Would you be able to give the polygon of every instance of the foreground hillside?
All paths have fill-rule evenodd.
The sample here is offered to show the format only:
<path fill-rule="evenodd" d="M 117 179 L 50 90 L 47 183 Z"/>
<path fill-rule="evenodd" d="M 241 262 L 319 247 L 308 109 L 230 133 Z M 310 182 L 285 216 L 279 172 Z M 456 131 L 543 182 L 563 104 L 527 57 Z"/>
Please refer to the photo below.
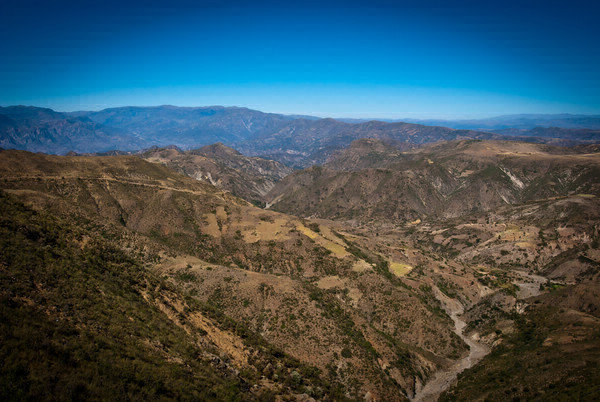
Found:
<path fill-rule="evenodd" d="M 404 219 L 389 220 L 386 194 L 397 189 L 384 185 L 360 199 L 367 214 L 331 220 L 301 218 L 256 207 L 204 181 L 199 181 L 169 169 L 176 160 L 193 169 L 195 157 L 225 158 L 221 163 L 244 162 L 232 167 L 248 175 L 263 165 L 219 145 L 188 153 L 171 149 L 151 150 L 147 161 L 137 156 L 53 156 L 17 151 L 0 151 L 0 186 L 4 208 L 2 231 L 8 253 L 1 254 L 7 306 L 20 312 L 4 310 L 7 361 L 25 361 L 9 365 L 2 392 L 13 392 L 12 382 L 34 398 L 57 377 L 40 375 L 35 362 L 13 354 L 20 350 L 47 355 L 47 367 L 61 367 L 53 352 L 46 352 L 29 334 L 41 319 L 51 345 L 65 337 L 58 324 L 88 330 L 88 337 L 70 341 L 71 361 L 86 367 L 80 375 L 66 369 L 54 389 L 92 397 L 110 394 L 111 390 L 149 398 L 186 399 L 275 398 L 430 400 L 447 390 L 444 398 L 472 399 L 498 395 L 531 396 L 525 386 L 507 389 L 504 384 L 535 383 L 543 396 L 596 395 L 593 368 L 598 361 L 594 346 L 599 328 L 595 318 L 600 259 L 600 208 L 596 182 L 597 156 L 592 148 L 569 149 L 519 143 L 468 141 L 443 143 L 405 152 L 380 141 L 364 140 L 332 158 L 322 170 L 360 178 L 361 187 L 371 185 L 364 172 L 385 172 L 407 180 L 397 196 L 421 190 L 411 187 L 442 177 L 450 183 L 465 179 L 456 189 L 470 207 L 445 215 L 441 206 Z M 126 320 L 131 348 L 105 340 L 103 352 L 115 357 L 117 377 L 103 377 L 110 364 L 92 346 L 98 337 L 117 338 L 114 320 Z M 281 201 L 303 198 L 302 192 L 322 184 L 306 179 L 314 168 L 289 175 L 273 189 L 293 189 L 292 196 L 282 193 Z M 553 361 L 563 356 L 569 367 L 548 363 L 546 378 L 530 370 L 538 362 Z M 305 216 L 320 216 L 325 199 L 308 200 Z M 486 187 L 508 198 L 481 206 Z M 87 373 L 99 373 L 111 387 L 99 389 Z M 30 262 L 23 250 L 38 250 L 44 257 Z M 156 324 L 151 335 L 137 325 L 145 320 Z M 487 375 L 507 379 L 480 387 Z M 173 386 L 148 387 L 163 382 L 182 384 L 182 391 Z M 554 385 L 570 377 L 569 390 Z M 531 346 L 531 354 L 525 361 L 522 350 Z M 494 174 L 470 180 L 493 168 Z M 545 180 L 541 172 L 555 172 Z"/>
<path fill-rule="evenodd" d="M 143 262 L 88 231 L 44 213 L 38 213 L 0 192 L 0 241 L 2 269 L 0 273 L 1 290 L 0 353 L 3 363 L 0 369 L 0 395 L 3 400 L 52 399 L 57 397 L 69 399 L 112 399 L 117 395 L 129 399 L 229 399 L 249 387 L 230 365 L 217 366 L 210 361 L 218 358 L 217 351 L 209 346 L 200 328 L 173 325 L 171 319 L 159 309 L 159 300 L 174 291 L 166 282 L 147 270 Z"/>
<path fill-rule="evenodd" d="M 205 342 L 198 345 L 205 353 L 215 354 L 227 366 L 244 374 L 235 381 L 245 381 L 257 390 L 279 394 L 302 393 L 333 398 L 337 395 L 363 398 L 366 394 L 385 399 L 402 399 L 409 395 L 434 372 L 466 354 L 467 346 L 453 331 L 453 322 L 442 309 L 428 278 L 420 280 L 405 278 L 397 269 L 399 255 L 388 249 L 371 250 L 359 239 L 344 236 L 323 225 L 256 208 L 212 186 L 176 173 L 162 165 L 150 163 L 133 156 L 87 157 L 59 157 L 4 150 L 0 155 L 0 185 L 4 191 L 34 209 L 80 225 L 82 233 L 76 240 L 85 247 L 101 237 L 130 257 L 143 283 L 154 277 L 166 282 L 164 289 L 149 285 L 155 292 L 148 295 L 142 290 L 131 289 L 150 305 L 187 333 L 198 333 Z M 31 298 L 35 287 L 16 294 L 20 304 Z M 11 275 L 16 266 L 9 260 L 4 263 Z M 426 271 L 434 260 L 424 258 L 422 262 Z M 90 292 L 107 293 L 100 284 Z M 53 308 L 44 298 L 41 309 Z M 193 307 L 204 306 L 197 315 Z M 122 314 L 135 314 L 126 307 Z"/>

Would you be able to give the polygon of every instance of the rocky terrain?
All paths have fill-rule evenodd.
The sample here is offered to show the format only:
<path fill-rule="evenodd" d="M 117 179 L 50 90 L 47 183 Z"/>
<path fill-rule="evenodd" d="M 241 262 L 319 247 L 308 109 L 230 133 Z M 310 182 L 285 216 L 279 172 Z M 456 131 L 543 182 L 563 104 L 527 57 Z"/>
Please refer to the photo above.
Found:
<path fill-rule="evenodd" d="M 300 393 L 331 398 L 340 395 L 363 397 L 368 394 L 381 398 L 401 399 L 414 392 L 414 386 L 467 352 L 467 347 L 453 331 L 453 322 L 443 311 L 427 282 L 400 279 L 406 272 L 396 270 L 401 265 L 395 253 L 373 252 L 359 241 L 352 240 L 324 225 L 257 208 L 212 186 L 175 173 L 162 165 L 144 161 L 136 156 L 70 157 L 49 156 L 18 151 L 2 151 L 0 155 L 1 165 L 0 185 L 9 198 L 61 221 L 76 222 L 81 228 L 81 246 L 102 239 L 144 265 L 139 267 L 140 282 L 146 283 L 145 275 L 153 275 L 167 283 L 149 295 L 137 288 L 132 288 L 153 311 L 186 331 L 200 337 L 186 340 L 202 347 L 209 344 L 206 356 L 217 355 L 216 370 L 222 365 L 243 372 L 241 379 L 259 391 L 287 394 Z M 4 295 L 18 306 L 24 299 L 37 298 L 37 288 L 32 288 L 24 295 L 20 292 Z M 93 325 L 93 316 L 82 315 L 83 325 Z M 15 259 L 2 262 L 12 271 Z M 58 285 L 40 282 L 43 289 Z M 194 309 L 196 303 L 209 311 Z M 394 309 L 381 307 L 395 305 Z"/>
<path fill-rule="evenodd" d="M 247 157 L 235 150 L 220 143 L 188 151 L 183 151 L 175 147 L 165 148 L 156 148 L 141 152 L 139 156 L 151 162 L 162 163 L 174 170 L 199 180 L 203 180 L 257 205 L 264 205 L 264 197 L 279 180 L 291 173 L 292 169 L 275 161 L 256 157 Z"/>
<path fill-rule="evenodd" d="M 504 395 L 513 395 L 528 399 L 553 399 L 563 395 L 587 399 L 596 392 L 597 332 L 600 328 L 595 317 L 598 299 L 597 286 L 599 272 L 600 206 L 598 196 L 598 156 L 596 147 L 564 148 L 528 143 L 485 141 L 446 142 L 404 152 L 377 140 L 366 139 L 354 143 L 349 149 L 336 155 L 323 167 L 314 167 L 292 174 L 275 187 L 271 207 L 301 216 L 328 218 L 364 239 L 378 239 L 377 243 L 365 244 L 367 248 L 382 247 L 396 249 L 411 268 L 408 277 L 429 278 L 443 304 L 456 321 L 456 330 L 469 345 L 476 361 L 458 360 L 455 365 L 437 373 L 421 388 L 417 387 L 416 400 L 436 399 L 441 392 L 444 400 L 500 399 Z M 428 266 L 410 256 L 428 256 L 437 262 Z M 486 349 L 492 353 L 478 362 L 483 356 Z M 537 367 L 545 364 L 543 376 Z M 419 213 L 405 214 L 408 208 Z M 559 364 L 564 353 L 565 365 Z M 475 279 L 470 283 L 467 274 Z"/>
<path fill-rule="evenodd" d="M 528 400 L 595 400 L 598 395 L 598 378 L 600 374 L 598 366 L 600 355 L 598 336 L 600 321 L 598 317 L 598 303 L 600 296 L 597 281 L 556 290 L 550 293 L 546 293 L 533 299 L 525 314 L 514 317 L 516 324 L 514 331 L 504 336 L 504 340 L 478 365 L 462 374 L 457 384 L 441 396 L 442 401 L 463 400 L 501 399 L 507 396 Z"/>
<path fill-rule="evenodd" d="M 545 198 L 579 194 L 598 194 L 600 172 L 600 154 L 558 147 L 529 143 L 467 140 L 439 143 L 404 152 L 373 139 L 356 141 L 350 148 L 334 156 L 324 166 L 315 166 L 292 174 L 276 185 L 265 198 L 272 209 L 301 216 L 358 221 L 363 222 L 386 220 L 406 222 L 465 216 L 476 212 L 491 211 L 506 205 L 514 205 Z"/>
<path fill-rule="evenodd" d="M 3 254 L 0 262 L 3 306 L 2 358 L 3 396 L 18 390 L 33 399 L 49 386 L 65 395 L 99 397 L 119 391 L 148 398 L 230 399 L 239 394 L 248 399 L 283 399 L 472 400 L 512 395 L 529 399 L 568 396 L 587 399 L 597 395 L 598 280 L 600 261 L 599 157 L 595 146 L 565 148 L 521 142 L 466 140 L 443 142 L 417 148 L 389 140 L 361 139 L 345 150 L 333 152 L 324 166 L 293 172 L 276 162 L 245 156 L 221 143 L 187 152 L 173 147 L 148 150 L 140 154 L 104 156 L 55 156 L 18 151 L 0 151 L 0 176 Z M 128 344 L 113 342 L 124 322 Z M 277 184 L 262 198 L 260 179 Z M 43 367 L 65 367 L 50 378 Z M 268 201 L 265 210 L 247 201 Z"/>

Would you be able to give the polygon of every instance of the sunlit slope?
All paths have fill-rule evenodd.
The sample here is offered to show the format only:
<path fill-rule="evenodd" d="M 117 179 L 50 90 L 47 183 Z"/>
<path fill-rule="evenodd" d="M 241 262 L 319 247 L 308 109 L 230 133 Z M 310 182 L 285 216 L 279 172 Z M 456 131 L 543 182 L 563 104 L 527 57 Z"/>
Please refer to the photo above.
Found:
<path fill-rule="evenodd" d="M 323 166 L 315 166 L 288 176 L 274 187 L 266 198 L 272 209 L 292 214 L 332 219 L 366 222 L 389 220 L 396 222 L 410 222 L 416 220 L 459 217 L 474 213 L 492 211 L 501 207 L 542 199 L 580 194 L 600 195 L 600 154 L 576 152 L 570 149 L 518 142 L 478 141 L 445 142 L 406 152 L 401 152 L 376 140 L 361 140 L 345 151 L 340 153 Z"/>
<path fill-rule="evenodd" d="M 384 252 L 376 252 L 324 225 L 257 208 L 214 187 L 174 172 L 163 166 L 129 156 L 101 157 L 61 157 L 4 150 L 0 155 L 0 185 L 4 191 L 36 210 L 47 211 L 91 231 L 89 236 L 99 236 L 122 248 L 136 258 L 146 261 L 151 272 L 175 287 L 153 303 L 180 326 L 189 320 L 204 331 L 212 343 L 231 360 L 256 373 L 255 382 L 263 375 L 277 383 L 297 369 L 286 364 L 284 374 L 276 363 L 257 367 L 250 352 L 240 352 L 230 331 L 216 332 L 200 317 L 188 315 L 190 302 L 208 305 L 216 317 L 224 316 L 248 326 L 249 330 L 263 338 L 267 344 L 304 364 L 319 368 L 312 375 L 299 372 L 298 384 L 317 395 L 344 393 L 360 397 L 368 393 L 384 398 L 401 398 L 412 393 L 417 381 L 422 382 L 438 368 L 447 366 L 466 352 L 466 346 L 452 331 L 452 322 L 440 307 L 427 282 L 401 279 L 392 272 L 401 260 Z M 275 393 L 287 393 L 290 388 L 274 386 Z M 319 392 L 315 387 L 317 380 L 323 383 Z M 252 347 L 243 339 L 244 348 Z"/>

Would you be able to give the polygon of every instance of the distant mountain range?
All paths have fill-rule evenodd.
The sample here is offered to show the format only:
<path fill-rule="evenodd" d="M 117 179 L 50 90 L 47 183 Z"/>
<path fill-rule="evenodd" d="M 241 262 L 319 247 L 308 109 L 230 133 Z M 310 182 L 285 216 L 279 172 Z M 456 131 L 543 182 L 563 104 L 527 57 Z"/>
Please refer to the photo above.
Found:
<path fill-rule="evenodd" d="M 189 107 L 160 106 L 156 107 L 124 107 L 107 109 L 97 112 L 76 112 L 76 116 L 84 116 L 95 122 L 104 126 L 116 128 L 139 136 L 157 145 L 164 144 L 173 144 L 186 147 L 211 144 L 216 142 L 235 143 L 248 140 L 258 133 L 275 131 L 296 118 L 284 115 L 265 113 L 245 108 L 216 106 L 202 107 Z"/>
<path fill-rule="evenodd" d="M 600 117 L 594 116 L 553 115 L 547 116 L 529 115 L 507 116 L 484 120 L 455 122 L 443 121 L 424 121 L 435 126 L 404 122 L 385 122 L 379 121 L 347 122 L 333 119 L 265 113 L 245 108 L 216 106 L 204 107 L 178 107 L 172 106 L 112 108 L 93 112 L 86 111 L 63 113 L 49 109 L 26 106 L 0 107 L 0 147 L 58 154 L 107 152 L 113 150 L 128 151 L 173 145 L 187 150 L 219 142 L 236 148 L 246 155 L 266 157 L 297 168 L 323 163 L 334 153 L 350 145 L 352 141 L 362 138 L 377 138 L 393 144 L 398 148 L 407 149 L 417 145 L 444 140 L 467 139 L 509 139 L 569 146 L 600 141 Z M 563 128 L 541 128 L 537 125 L 549 125 Z M 588 127 L 575 129 L 564 127 Z M 482 128 L 475 131 L 471 127 Z"/>
<path fill-rule="evenodd" d="M 96 123 L 84 115 L 71 115 L 43 108 L 20 106 L 0 107 L 0 147 L 57 154 L 63 154 L 70 151 L 81 152 L 89 152 L 106 151 L 111 149 L 130 150 L 138 149 L 146 144 L 142 139 L 126 131 Z"/>
<path fill-rule="evenodd" d="M 518 114 L 514 115 L 506 115 L 488 118 L 478 119 L 451 120 L 435 119 L 404 119 L 402 121 L 428 125 L 439 125 L 459 129 L 492 130 L 501 130 L 510 128 L 519 129 L 532 129 L 536 127 L 580 128 L 596 129 L 600 129 L 600 115 L 551 114 Z"/>
<path fill-rule="evenodd" d="M 583 128 L 579 129 L 572 129 L 557 127 L 537 127 L 530 129 L 522 129 L 512 128 L 497 130 L 494 132 L 509 136 L 518 136 L 540 138 L 551 138 L 575 141 L 598 141 L 600 138 L 600 129 L 587 129 Z"/>

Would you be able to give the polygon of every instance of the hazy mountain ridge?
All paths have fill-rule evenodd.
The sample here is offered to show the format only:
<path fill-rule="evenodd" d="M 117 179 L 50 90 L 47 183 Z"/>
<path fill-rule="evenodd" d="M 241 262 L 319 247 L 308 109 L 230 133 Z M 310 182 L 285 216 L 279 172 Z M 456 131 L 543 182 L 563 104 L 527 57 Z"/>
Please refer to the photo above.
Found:
<path fill-rule="evenodd" d="M 549 126 L 551 127 L 537 127 L 530 129 L 522 129 L 512 128 L 499 130 L 495 130 L 495 132 L 505 135 L 525 137 L 529 137 L 552 138 L 570 140 L 596 142 L 600 141 L 600 129 L 576 128 L 567 128 L 555 127 Z"/>
<path fill-rule="evenodd" d="M 265 157 L 276 160 L 289 166 L 301 168 L 324 163 L 330 155 L 349 146 L 352 141 L 362 138 L 379 138 L 405 149 L 421 144 L 444 140 L 467 139 L 509 139 L 572 146 L 587 142 L 599 141 L 595 131 L 557 129 L 521 131 L 518 127 L 505 133 L 500 133 L 398 122 L 371 121 L 350 123 L 334 119 L 299 116 L 290 116 L 261 112 L 245 108 L 216 106 L 204 107 L 176 107 L 172 106 L 111 108 L 96 112 L 59 113 L 48 109 L 18 106 L 0 109 L 0 147 L 64 154 L 72 150 L 78 153 L 95 153 L 113 150 L 128 151 L 173 144 L 184 149 L 196 148 L 218 142 L 231 146 L 248 155 Z"/>
<path fill-rule="evenodd" d="M 219 106 L 197 107 L 156 106 L 158 107 L 126 107 L 105 109 L 98 112 L 83 112 L 88 118 L 102 125 L 121 129 L 141 136 L 154 145 L 173 144 L 183 147 L 190 147 L 220 142 L 231 144 L 251 138 L 253 134 L 265 130 L 273 130 L 293 118 L 283 115 L 267 113 L 240 107 L 227 107 Z"/>
<path fill-rule="evenodd" d="M 331 154 L 350 145 L 352 141 L 362 138 L 371 137 L 393 142 L 398 146 L 408 148 L 414 145 L 443 140 L 450 140 L 464 138 L 489 139 L 502 137 L 497 134 L 464 130 L 456 130 L 443 127 L 425 126 L 406 123 L 388 123 L 376 121 L 371 121 L 363 123 L 345 123 L 332 119 L 323 119 L 314 121 L 302 120 L 291 121 L 275 133 L 264 132 L 258 135 L 256 141 L 247 141 L 239 145 L 240 150 L 249 154 L 266 155 L 292 166 L 305 167 L 325 162 Z"/>
<path fill-rule="evenodd" d="M 106 151 L 113 149 L 130 150 L 138 149 L 146 143 L 136 136 L 120 130 L 100 125 L 83 116 L 74 117 L 67 114 L 40 108 L 20 107 L 0 107 L 0 147 L 22 149 L 35 152 L 64 153 L 71 151 L 79 152 Z"/>
<path fill-rule="evenodd" d="M 514 115 L 506 115 L 488 118 L 476 119 L 451 120 L 439 119 L 404 119 L 404 121 L 429 125 L 440 125 L 453 128 L 483 130 L 500 130 L 512 128 L 528 130 L 537 127 L 556 127 L 570 129 L 586 128 L 589 129 L 600 129 L 600 116 L 596 115 L 556 114 L 518 114 Z"/>

